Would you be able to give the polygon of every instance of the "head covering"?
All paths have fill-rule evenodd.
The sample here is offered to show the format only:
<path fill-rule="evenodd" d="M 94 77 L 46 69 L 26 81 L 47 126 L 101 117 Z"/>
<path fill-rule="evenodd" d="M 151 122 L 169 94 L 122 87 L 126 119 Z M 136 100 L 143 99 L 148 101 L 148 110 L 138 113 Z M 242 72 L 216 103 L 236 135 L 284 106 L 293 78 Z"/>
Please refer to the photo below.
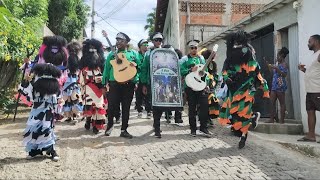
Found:
<path fill-rule="evenodd" d="M 128 41 L 126 42 L 130 42 L 131 38 L 130 40 L 129 36 L 124 33 L 120 32 L 116 35 L 116 39 L 122 39 Z"/>
<path fill-rule="evenodd" d="M 141 39 L 138 43 L 138 47 L 140 48 L 142 44 L 147 43 L 148 43 L 148 40 L 145 39 Z"/>
<path fill-rule="evenodd" d="M 159 32 L 157 32 L 153 34 L 151 39 L 154 39 L 152 40 L 157 39 L 163 39 L 163 35 Z"/>
<path fill-rule="evenodd" d="M 199 40 L 191 40 L 187 42 L 187 45 L 190 47 L 198 47 L 198 46 L 200 42 Z"/>

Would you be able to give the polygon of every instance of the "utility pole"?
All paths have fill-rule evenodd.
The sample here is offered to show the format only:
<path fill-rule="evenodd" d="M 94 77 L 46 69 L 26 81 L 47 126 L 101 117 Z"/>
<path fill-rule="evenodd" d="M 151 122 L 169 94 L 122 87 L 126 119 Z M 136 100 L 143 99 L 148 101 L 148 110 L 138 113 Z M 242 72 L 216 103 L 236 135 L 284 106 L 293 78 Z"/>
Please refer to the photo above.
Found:
<path fill-rule="evenodd" d="M 95 0 L 92 0 L 92 11 L 91 15 L 92 19 L 91 28 L 91 38 L 94 38 L 95 34 L 95 23 L 94 19 L 95 13 Z"/>

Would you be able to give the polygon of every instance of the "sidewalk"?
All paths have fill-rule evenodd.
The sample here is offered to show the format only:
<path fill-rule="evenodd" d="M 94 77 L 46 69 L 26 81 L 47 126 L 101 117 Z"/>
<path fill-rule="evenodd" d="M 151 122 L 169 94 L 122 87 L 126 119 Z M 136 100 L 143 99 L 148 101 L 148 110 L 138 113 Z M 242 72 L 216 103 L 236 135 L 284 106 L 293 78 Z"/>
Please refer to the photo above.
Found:
<path fill-rule="evenodd" d="M 320 157 L 320 143 L 312 142 L 298 142 L 297 140 L 304 136 L 302 135 L 294 135 L 274 134 L 269 134 L 254 132 L 250 132 L 251 135 L 258 138 L 263 140 L 275 142 L 284 146 L 288 148 L 299 152 L 305 155 L 313 157 Z M 318 136 L 317 141 L 320 141 L 320 137 L 319 138 Z"/>

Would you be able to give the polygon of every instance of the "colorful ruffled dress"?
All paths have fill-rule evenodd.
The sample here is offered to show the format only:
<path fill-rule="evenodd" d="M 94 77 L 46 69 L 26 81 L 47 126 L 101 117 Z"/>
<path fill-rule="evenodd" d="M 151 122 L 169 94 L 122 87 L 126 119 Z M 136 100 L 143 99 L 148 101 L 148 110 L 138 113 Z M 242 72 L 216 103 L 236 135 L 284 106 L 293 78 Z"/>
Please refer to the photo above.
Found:
<path fill-rule="evenodd" d="M 220 108 L 219 101 L 216 96 L 217 91 L 219 88 L 221 84 L 221 77 L 220 75 L 216 73 L 217 74 L 212 74 L 208 73 L 207 78 L 207 80 L 209 88 L 208 100 L 209 108 L 209 117 L 212 119 L 214 119 L 218 117 L 219 116 L 219 112 Z"/>
<path fill-rule="evenodd" d="M 254 103 L 254 96 L 256 91 L 255 86 L 257 83 L 264 92 L 263 97 L 269 97 L 269 92 L 267 83 L 262 76 L 260 70 L 260 66 L 253 56 L 248 62 L 240 65 L 232 65 L 228 68 L 223 71 L 223 78 L 225 82 L 230 78 L 235 83 L 232 85 L 228 85 L 228 94 L 220 110 L 219 116 L 219 120 L 220 124 L 225 125 L 231 125 L 235 130 L 239 130 L 246 135 L 252 122 L 252 116 L 253 114 L 252 107 Z"/>
<path fill-rule="evenodd" d="M 81 69 L 79 76 L 79 83 L 81 86 L 81 96 L 82 94 L 84 108 L 83 109 L 83 116 L 87 118 L 87 122 L 89 117 L 90 119 L 94 130 L 100 130 L 104 128 L 105 121 L 106 117 L 106 102 L 103 95 L 102 88 L 103 86 L 101 82 L 97 81 L 97 79 L 102 79 L 102 73 L 100 69 L 101 68 L 94 69 L 96 70 L 91 70 L 87 67 Z"/>
<path fill-rule="evenodd" d="M 80 111 L 81 113 L 83 109 L 83 105 L 81 95 L 81 91 L 80 87 L 78 83 L 78 72 L 74 73 L 70 73 L 68 70 L 68 76 L 63 86 L 62 96 L 65 102 L 63 106 L 63 110 L 65 118 L 66 117 L 71 118 L 75 115 L 79 115 Z"/>

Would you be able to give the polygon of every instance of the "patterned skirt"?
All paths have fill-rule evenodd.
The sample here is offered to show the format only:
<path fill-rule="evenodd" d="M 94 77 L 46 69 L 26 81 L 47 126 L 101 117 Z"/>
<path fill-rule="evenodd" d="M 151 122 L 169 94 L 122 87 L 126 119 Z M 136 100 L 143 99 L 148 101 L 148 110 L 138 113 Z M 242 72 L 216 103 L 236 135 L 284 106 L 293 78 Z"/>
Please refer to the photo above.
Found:
<path fill-rule="evenodd" d="M 55 95 L 51 95 L 39 100 L 43 101 L 34 101 L 33 106 L 28 119 L 26 128 L 24 131 L 23 140 L 23 144 L 26 148 L 26 151 L 29 152 L 32 150 L 43 150 L 49 148 L 55 144 L 56 137 L 53 130 L 54 118 L 55 110 L 57 102 L 57 99 Z"/>

